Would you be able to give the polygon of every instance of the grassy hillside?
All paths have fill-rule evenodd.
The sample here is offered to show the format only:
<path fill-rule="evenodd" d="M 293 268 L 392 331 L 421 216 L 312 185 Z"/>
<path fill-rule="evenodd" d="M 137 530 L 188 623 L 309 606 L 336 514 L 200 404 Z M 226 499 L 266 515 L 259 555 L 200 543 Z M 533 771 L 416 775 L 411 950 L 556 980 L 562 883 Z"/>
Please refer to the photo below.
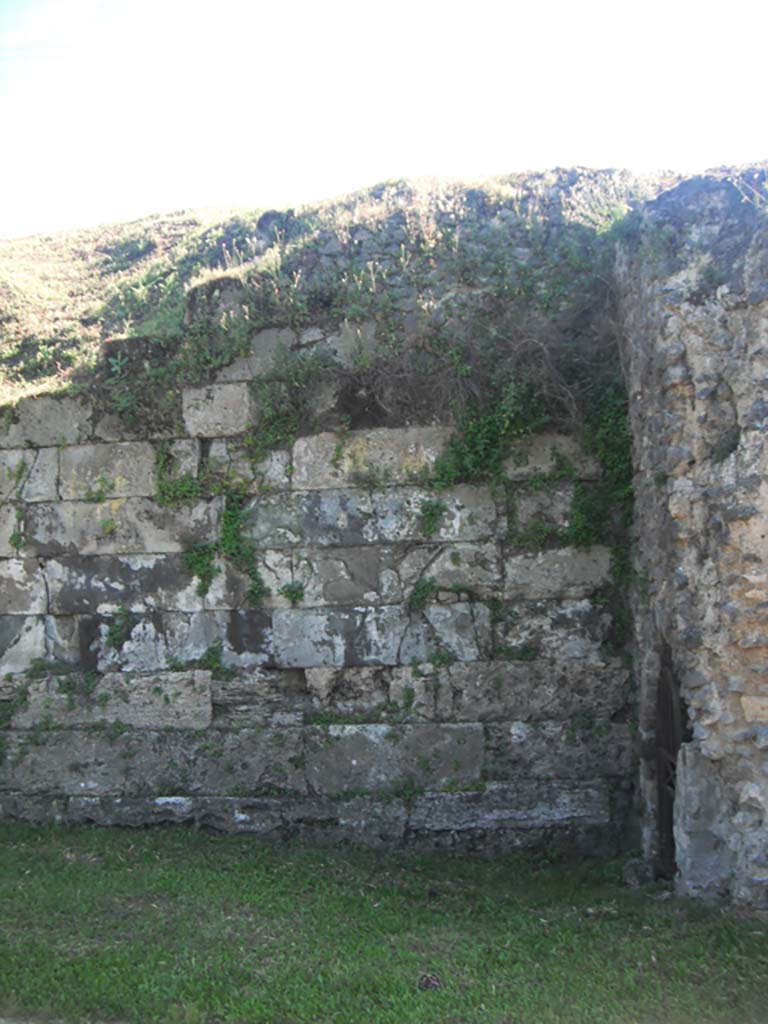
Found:
<path fill-rule="evenodd" d="M 552 334 L 552 326 L 571 334 L 573 346 L 594 330 L 595 304 L 603 301 L 611 227 L 622 221 L 638 200 L 659 187 L 621 173 L 574 170 L 497 178 L 476 185 L 392 182 L 332 202 L 295 211 L 241 212 L 214 223 L 187 212 L 67 234 L 0 242 L 0 402 L 43 391 L 90 388 L 104 382 L 134 354 L 142 358 L 130 370 L 135 384 L 137 369 L 155 402 L 180 384 L 202 380 L 248 345 L 248 338 L 260 327 L 289 325 L 298 329 L 317 322 L 374 321 L 388 362 L 411 351 L 399 371 L 410 379 L 417 373 L 475 376 L 480 349 L 488 343 Z M 135 403 L 114 381 L 106 396 L 120 413 L 135 409 Z M 122 339 L 117 347 L 100 348 L 105 339 Z M 149 403 L 145 386 L 136 390 Z"/>

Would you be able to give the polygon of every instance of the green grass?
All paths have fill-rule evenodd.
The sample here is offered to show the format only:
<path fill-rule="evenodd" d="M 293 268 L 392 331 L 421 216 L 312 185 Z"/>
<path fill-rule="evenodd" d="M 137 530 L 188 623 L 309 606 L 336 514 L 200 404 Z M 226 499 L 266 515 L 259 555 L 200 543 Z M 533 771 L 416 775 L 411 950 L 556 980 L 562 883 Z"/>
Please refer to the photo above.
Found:
<path fill-rule="evenodd" d="M 661 891 L 631 892 L 621 887 L 616 863 L 555 864 L 514 855 L 491 862 L 270 848 L 246 837 L 216 837 L 184 830 L 120 831 L 0 824 L 0 964 L 0 1013 L 51 1014 L 70 1021 L 213 1022 L 433 1024 L 576 1024 L 683 1024 L 756 1024 L 767 1020 L 765 993 L 768 987 L 768 924 L 661 896 Z M 419 978 L 435 975 L 441 987 L 420 991 Z"/>

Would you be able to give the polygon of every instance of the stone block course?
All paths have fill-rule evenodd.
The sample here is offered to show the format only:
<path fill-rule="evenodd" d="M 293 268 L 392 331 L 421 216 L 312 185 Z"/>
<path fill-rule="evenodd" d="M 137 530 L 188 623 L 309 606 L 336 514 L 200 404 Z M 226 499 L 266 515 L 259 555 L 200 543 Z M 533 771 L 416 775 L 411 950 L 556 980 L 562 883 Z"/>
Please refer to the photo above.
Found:
<path fill-rule="evenodd" d="M 0 427 L 0 448 L 42 448 L 70 444 L 77 444 L 88 439 L 92 412 L 86 402 L 71 398 L 59 398 L 43 395 L 20 402 L 10 422 Z"/>
<path fill-rule="evenodd" d="M 223 499 L 219 498 L 178 508 L 159 507 L 154 501 L 144 498 L 116 498 L 99 503 L 78 501 L 36 504 L 26 508 L 24 516 L 24 552 L 40 556 L 177 553 L 186 550 L 194 541 L 211 541 L 217 537 Z"/>
<path fill-rule="evenodd" d="M 209 672 L 195 671 L 184 673 L 160 673 L 148 675 L 106 673 L 93 680 L 75 674 L 31 680 L 26 687 L 26 703 L 12 716 L 13 729 L 32 729 L 53 718 L 59 727 L 102 726 L 108 729 L 110 722 L 117 721 L 123 726 L 147 729 L 206 729 L 212 721 L 211 681 Z"/>
<path fill-rule="evenodd" d="M 323 433 L 297 440 L 293 448 L 294 484 L 299 489 L 333 489 L 358 486 L 367 479 L 374 481 L 377 486 L 399 485 L 411 483 L 431 471 L 450 434 L 448 429 L 441 427 L 421 427 L 417 428 L 389 429 L 384 428 L 367 431 L 353 431 L 345 434 Z"/>
<path fill-rule="evenodd" d="M 274 548 L 320 546 L 352 547 L 362 545 L 433 541 L 451 542 L 455 541 L 476 542 L 494 538 L 499 527 L 496 505 L 490 490 L 483 488 L 458 487 L 440 494 L 446 511 L 433 534 L 426 535 L 423 519 L 424 501 L 434 500 L 433 493 L 417 488 L 394 488 L 372 493 L 361 489 L 299 491 L 286 495 L 267 495 L 252 501 L 247 508 L 246 534 L 257 546 Z"/>
<path fill-rule="evenodd" d="M 479 725 L 404 725 L 365 724 L 361 725 L 333 725 L 306 730 L 306 768 L 308 781 L 313 790 L 321 794 L 333 795 L 362 789 L 384 792 L 429 785 L 438 788 L 450 784 L 465 784 L 479 781 L 483 763 L 483 731 Z"/>
<path fill-rule="evenodd" d="M 303 438 L 253 465 L 243 435 L 258 423 L 247 377 L 287 339 L 264 331 L 264 348 L 220 374 L 216 384 L 185 392 L 185 435 L 156 442 L 100 426 L 93 443 L 86 416 L 63 447 L 7 447 L 0 450 L 5 502 L 0 502 L 0 783 L 0 816 L 133 825 L 183 822 L 272 838 L 472 851 L 491 841 L 500 850 L 562 838 L 564 844 L 616 843 L 617 827 L 605 808 L 606 783 L 629 772 L 623 722 L 629 701 L 627 672 L 606 651 L 610 618 L 597 599 L 608 565 L 607 550 L 522 553 L 506 545 L 507 501 L 503 488 L 461 485 L 439 492 L 413 482 L 428 475 L 450 432 L 441 427 L 365 430 Z M 512 483 L 516 524 L 545 515 L 567 522 L 570 483 L 542 492 L 522 480 Z M 170 478 L 197 477 L 210 497 L 159 505 L 156 478 L 159 446 L 168 451 Z M 342 359 L 324 330 L 290 342 Z M 233 521 L 234 492 L 246 495 L 241 515 Z M 214 572 L 205 588 L 194 573 L 206 565 Z M 258 576 L 265 588 L 254 608 L 251 587 Z M 190 561 L 190 549 L 202 543 L 209 557 Z M 220 543 L 228 499 L 227 547 Z M 598 724 L 583 738 L 574 725 Z"/>
<path fill-rule="evenodd" d="M 24 615 L 45 614 L 48 610 L 48 597 L 44 575 L 35 559 L 14 558 L 16 559 L 0 559 L 0 610 L 7 615 Z"/>
<path fill-rule="evenodd" d="M 562 548 L 534 553 L 506 555 L 504 567 L 505 571 L 504 593 L 507 598 L 523 598 L 533 600 L 562 596 L 570 598 L 586 596 L 608 582 L 610 575 L 611 555 L 610 548 L 595 546 L 587 550 Z"/>
<path fill-rule="evenodd" d="M 200 388 L 187 388 L 182 392 L 183 416 L 186 430 L 193 437 L 220 437 L 242 434 L 254 423 L 254 408 L 251 390 L 247 383 L 223 383 Z"/>
<path fill-rule="evenodd" d="M 15 500 L 30 502 L 57 500 L 58 466 L 59 452 L 57 448 L 40 448 L 36 449 L 12 449 L 0 450 L 0 503 Z"/>
<path fill-rule="evenodd" d="M 156 493 L 156 452 L 151 444 L 144 442 L 127 442 L 115 444 L 72 446 L 63 448 L 60 453 L 59 483 L 60 497 L 65 500 L 102 500 L 112 498 L 152 496 Z"/>
<path fill-rule="evenodd" d="M 541 433 L 523 439 L 517 443 L 513 452 L 504 462 L 504 471 L 507 478 L 514 480 L 522 480 L 536 476 L 546 476 L 566 465 L 577 479 L 591 480 L 599 478 L 601 474 L 600 466 L 594 458 L 586 455 L 576 439 L 567 435 L 548 433 Z"/>

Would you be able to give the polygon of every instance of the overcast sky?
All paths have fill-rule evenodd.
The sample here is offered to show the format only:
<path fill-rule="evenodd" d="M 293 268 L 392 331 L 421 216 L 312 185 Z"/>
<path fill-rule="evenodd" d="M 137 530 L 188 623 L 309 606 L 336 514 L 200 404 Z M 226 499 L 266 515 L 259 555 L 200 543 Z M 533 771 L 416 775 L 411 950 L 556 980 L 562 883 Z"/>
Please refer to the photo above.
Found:
<path fill-rule="evenodd" d="M 330 197 L 389 178 L 408 176 L 473 177 L 568 165 L 685 170 L 768 159 L 765 124 L 767 4 L 737 0 L 719 5 L 681 0 L 545 2 L 422 0 L 313 0 L 0 0 L 0 120 L 3 150 L 0 196 L 0 237 L 77 227 L 191 207 L 242 205 L 248 207 L 281 206 Z"/>

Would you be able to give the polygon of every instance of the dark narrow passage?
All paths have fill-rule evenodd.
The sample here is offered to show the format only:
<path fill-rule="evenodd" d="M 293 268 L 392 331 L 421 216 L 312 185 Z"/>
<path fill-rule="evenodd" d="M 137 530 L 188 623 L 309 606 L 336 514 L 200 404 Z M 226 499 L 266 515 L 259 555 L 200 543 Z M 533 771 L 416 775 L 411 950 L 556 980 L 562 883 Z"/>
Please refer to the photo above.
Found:
<path fill-rule="evenodd" d="M 664 642 L 661 657 L 661 664 L 656 701 L 656 741 L 655 750 L 657 793 L 657 819 L 658 849 L 656 871 L 659 877 L 670 878 L 674 876 L 676 865 L 674 830 L 674 804 L 676 789 L 676 769 L 677 757 L 681 743 L 689 739 L 688 733 L 689 729 L 686 710 L 680 694 L 679 682 L 675 674 L 670 646 Z"/>

